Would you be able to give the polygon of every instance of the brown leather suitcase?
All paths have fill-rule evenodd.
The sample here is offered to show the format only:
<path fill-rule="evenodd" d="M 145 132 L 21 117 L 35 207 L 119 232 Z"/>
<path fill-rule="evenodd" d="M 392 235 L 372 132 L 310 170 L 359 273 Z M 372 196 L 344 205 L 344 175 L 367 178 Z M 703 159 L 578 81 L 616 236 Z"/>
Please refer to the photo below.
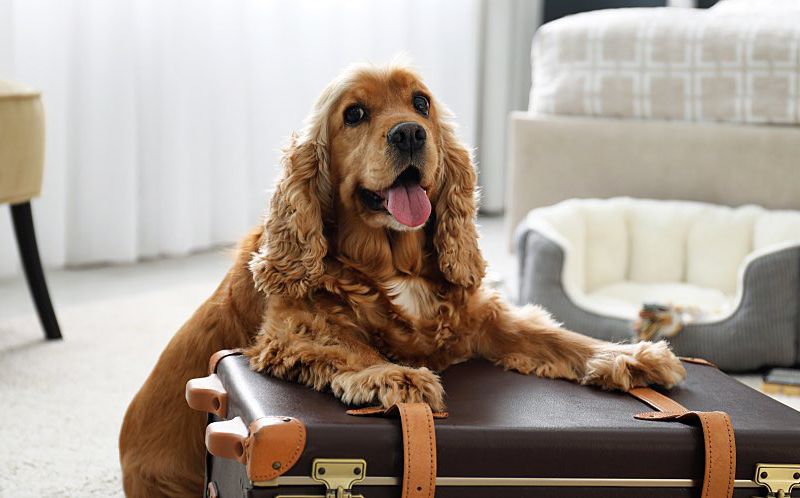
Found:
<path fill-rule="evenodd" d="M 687 382 L 664 394 L 642 388 L 632 395 L 506 372 L 480 360 L 454 366 L 442 373 L 450 415 L 435 421 L 435 430 L 428 430 L 433 419 L 427 406 L 401 405 L 402 420 L 392 416 L 356 416 L 346 413 L 344 406 L 331 395 L 250 371 L 246 358 L 234 352 L 221 352 L 212 357 L 210 377 L 189 381 L 186 397 L 191 407 L 211 412 L 207 434 L 207 497 L 311 498 L 468 497 L 702 497 L 800 496 L 800 413 L 734 380 L 712 366 L 687 362 Z"/>

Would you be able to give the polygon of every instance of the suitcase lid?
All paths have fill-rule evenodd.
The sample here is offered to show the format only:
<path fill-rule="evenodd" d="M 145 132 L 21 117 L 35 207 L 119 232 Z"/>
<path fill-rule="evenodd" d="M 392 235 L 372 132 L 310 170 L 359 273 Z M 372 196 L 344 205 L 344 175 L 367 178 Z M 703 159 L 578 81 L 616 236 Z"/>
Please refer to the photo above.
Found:
<path fill-rule="evenodd" d="M 703 481 L 704 451 L 701 428 L 678 423 L 636 420 L 633 415 L 652 410 L 641 402 L 625 393 L 605 391 L 561 380 L 543 379 L 506 371 L 480 360 L 449 367 L 442 375 L 450 417 L 436 422 L 438 475 L 450 477 L 676 479 Z M 351 416 L 344 413 L 347 407 L 329 393 L 321 393 L 301 385 L 268 377 L 250 370 L 247 359 L 240 355 L 223 358 L 216 371 L 228 393 L 228 419 L 239 415 L 247 424 L 263 416 L 291 416 L 304 422 L 307 432 L 304 453 L 285 476 L 309 476 L 314 458 L 366 459 L 369 476 L 402 477 L 403 468 L 400 420 Z M 800 413 L 738 382 L 713 367 L 686 363 L 687 382 L 665 393 L 691 410 L 726 411 L 734 425 L 737 454 L 736 479 L 752 481 L 757 463 L 800 463 Z"/>

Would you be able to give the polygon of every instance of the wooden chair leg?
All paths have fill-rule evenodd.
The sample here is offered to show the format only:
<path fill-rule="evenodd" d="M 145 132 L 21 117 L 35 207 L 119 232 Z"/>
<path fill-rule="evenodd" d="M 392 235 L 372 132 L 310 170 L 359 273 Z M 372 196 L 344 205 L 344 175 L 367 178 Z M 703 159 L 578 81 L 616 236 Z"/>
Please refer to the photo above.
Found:
<path fill-rule="evenodd" d="M 10 205 L 18 247 L 29 289 L 33 297 L 40 321 L 43 327 L 47 339 L 62 339 L 59 325 L 52 305 L 40 259 L 34 228 L 30 202 Z"/>

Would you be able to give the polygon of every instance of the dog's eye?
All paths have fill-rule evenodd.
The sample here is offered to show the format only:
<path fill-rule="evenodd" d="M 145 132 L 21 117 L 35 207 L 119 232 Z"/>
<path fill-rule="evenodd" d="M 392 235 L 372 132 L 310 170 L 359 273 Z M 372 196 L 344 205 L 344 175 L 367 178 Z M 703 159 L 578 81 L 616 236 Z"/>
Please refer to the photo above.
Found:
<path fill-rule="evenodd" d="M 345 110 L 344 114 L 344 118 L 345 124 L 350 125 L 354 125 L 358 123 L 364 119 L 366 115 L 365 109 L 360 105 L 351 105 Z"/>
<path fill-rule="evenodd" d="M 428 100 L 425 96 L 421 95 L 416 95 L 413 99 L 413 105 L 416 110 L 421 114 L 428 117 L 429 111 L 429 107 L 430 105 Z"/>

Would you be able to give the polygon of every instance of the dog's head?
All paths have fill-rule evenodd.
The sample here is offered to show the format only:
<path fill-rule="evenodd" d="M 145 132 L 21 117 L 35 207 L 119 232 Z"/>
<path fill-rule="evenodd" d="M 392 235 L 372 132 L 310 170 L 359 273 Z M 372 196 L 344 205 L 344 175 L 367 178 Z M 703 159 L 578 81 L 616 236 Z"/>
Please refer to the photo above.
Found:
<path fill-rule="evenodd" d="M 363 72 L 350 83 L 333 109 L 328 126 L 330 137 L 330 164 L 342 208 L 355 212 L 369 225 L 397 230 L 412 230 L 421 228 L 427 222 L 432 210 L 429 195 L 435 195 L 442 131 L 439 126 L 438 107 L 432 100 L 429 91 L 414 74 L 403 70 Z"/>
<path fill-rule="evenodd" d="M 420 229 L 433 222 L 433 243 L 442 275 L 451 283 L 466 287 L 476 287 L 484 275 L 484 262 L 477 247 L 475 186 L 476 174 L 468 152 L 456 137 L 446 109 L 433 96 L 418 76 L 408 68 L 359 66 L 345 72 L 325 89 L 315 105 L 301 134 L 293 138 L 283 157 L 284 174 L 273 195 L 266 227 L 266 242 L 251 262 L 251 270 L 260 289 L 268 293 L 304 297 L 316 286 L 324 271 L 324 259 L 329 247 L 325 236 L 342 213 L 375 229 L 404 231 Z"/>

